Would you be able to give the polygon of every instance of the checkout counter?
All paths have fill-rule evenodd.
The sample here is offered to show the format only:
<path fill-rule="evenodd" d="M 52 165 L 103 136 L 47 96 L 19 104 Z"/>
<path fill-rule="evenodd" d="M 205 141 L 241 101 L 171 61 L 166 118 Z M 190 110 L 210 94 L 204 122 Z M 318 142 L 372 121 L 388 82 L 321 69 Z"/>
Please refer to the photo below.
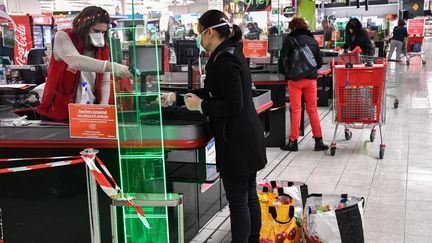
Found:
<path fill-rule="evenodd" d="M 0 177 L 0 202 L 2 229 L 6 242 L 90 242 L 90 221 L 86 182 L 86 173 L 83 164 L 28 172 L 4 174 Z M 182 193 L 184 200 L 185 230 L 185 240 L 190 241 L 210 219 L 227 204 L 214 161 L 208 161 L 206 153 L 213 144 L 207 129 L 205 117 L 198 113 L 179 108 L 168 108 L 162 110 L 165 154 L 165 166 L 167 192 Z M 117 140 L 71 139 L 69 133 L 68 123 L 34 120 L 28 120 L 24 123 L 16 123 L 18 116 L 7 102 L 0 105 L 0 158 L 69 156 L 76 156 L 85 148 L 94 148 L 99 150 L 99 156 L 119 183 L 118 147 Z M 267 135 L 269 131 L 270 110 L 273 104 L 269 90 L 254 90 L 254 103 L 264 125 Z M 111 242 L 110 214 L 109 207 L 111 201 L 98 187 L 98 194 L 102 242 Z M 161 86 L 165 88 L 184 88 L 187 83 L 187 76 L 182 73 L 166 73 L 162 78 Z M 169 208 L 171 240 L 176 240 L 176 223 L 177 212 Z M 1 163 L 0 168 L 20 166 L 18 162 Z M 149 135 L 152 129 L 151 124 L 146 124 L 142 129 L 149 129 Z M 19 92 L 30 92 L 31 88 L 25 91 L 16 90 L 16 94 L 25 95 Z M 27 112 L 31 116 L 31 108 Z"/>

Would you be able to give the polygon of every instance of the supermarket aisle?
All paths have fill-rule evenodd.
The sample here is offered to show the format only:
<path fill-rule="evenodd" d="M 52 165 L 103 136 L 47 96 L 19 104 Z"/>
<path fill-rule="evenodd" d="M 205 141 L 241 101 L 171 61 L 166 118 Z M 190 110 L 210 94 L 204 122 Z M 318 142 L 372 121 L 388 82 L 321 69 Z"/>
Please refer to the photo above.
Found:
<path fill-rule="evenodd" d="M 432 122 L 431 118 L 432 90 L 432 59 L 429 55 L 427 59 L 429 63 L 425 66 L 413 63 L 409 67 L 397 65 L 392 63 L 389 69 L 388 79 L 400 81 L 400 87 L 390 90 L 390 93 L 398 95 L 400 99 L 400 105 L 398 110 L 392 108 L 393 99 L 387 99 L 387 123 L 384 127 L 386 150 L 384 160 L 378 160 L 379 140 L 373 143 L 369 141 L 370 130 L 353 130 L 353 137 L 351 141 L 345 141 L 343 131 L 338 133 L 338 148 L 335 158 L 328 153 L 312 152 L 314 143 L 310 133 L 300 142 L 300 152 L 290 153 L 271 148 L 267 150 L 269 165 L 259 173 L 259 179 L 278 179 L 304 181 L 309 185 L 310 192 L 329 193 L 347 193 L 367 198 L 364 227 L 366 243 L 397 243 L 401 242 L 412 243 L 429 243 L 432 236 L 432 222 L 428 219 L 432 219 Z M 213 219 L 192 242 L 230 242 L 230 232 L 229 213 L 227 207 Z M 330 143 L 334 128 L 331 115 L 328 111 L 321 111 L 323 115 L 328 113 L 322 121 L 325 142 Z M 432 44 L 430 40 L 425 50 L 432 50 Z"/>

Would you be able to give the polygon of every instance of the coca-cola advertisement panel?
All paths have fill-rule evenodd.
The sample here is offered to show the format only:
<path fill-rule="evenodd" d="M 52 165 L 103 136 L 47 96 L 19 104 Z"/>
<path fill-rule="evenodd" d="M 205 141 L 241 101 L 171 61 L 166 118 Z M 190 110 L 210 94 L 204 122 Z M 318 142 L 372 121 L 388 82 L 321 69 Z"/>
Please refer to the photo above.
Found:
<path fill-rule="evenodd" d="M 27 53 L 31 50 L 32 46 L 32 38 L 30 22 L 30 16 L 11 16 L 15 24 L 15 25 L 11 24 L 15 31 L 15 37 L 14 60 L 15 65 L 23 65 L 27 64 Z"/>

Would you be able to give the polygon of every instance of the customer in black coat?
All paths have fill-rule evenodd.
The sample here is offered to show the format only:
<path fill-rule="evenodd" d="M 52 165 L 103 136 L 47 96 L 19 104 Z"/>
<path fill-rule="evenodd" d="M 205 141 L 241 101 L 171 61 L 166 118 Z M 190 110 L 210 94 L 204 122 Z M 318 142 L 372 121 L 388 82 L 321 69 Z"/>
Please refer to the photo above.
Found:
<path fill-rule="evenodd" d="M 346 40 L 344 45 L 344 49 L 347 49 L 352 50 L 357 47 L 361 48 L 363 54 L 369 56 L 373 56 L 375 52 L 375 49 L 373 44 L 369 36 L 367 31 L 363 28 L 361 23 L 357 18 L 353 18 L 351 19 L 350 19 L 346 26 Z"/>
<path fill-rule="evenodd" d="M 210 53 L 210 58 L 206 66 L 206 77 L 203 89 L 195 90 L 187 94 L 184 101 L 189 110 L 199 111 L 209 118 L 209 128 L 215 139 L 217 167 L 220 173 L 230 208 L 232 242 L 240 243 L 253 242 L 259 242 L 261 223 L 261 213 L 256 188 L 256 175 L 258 171 L 264 168 L 267 162 L 266 155 L 264 131 L 253 103 L 251 76 L 247 62 L 243 54 L 241 42 L 242 33 L 238 25 L 231 25 L 224 13 L 217 10 L 209 10 L 200 17 L 198 28 L 200 34 L 197 38 L 197 43 Z M 177 103 L 181 104 L 180 96 L 177 96 Z"/>

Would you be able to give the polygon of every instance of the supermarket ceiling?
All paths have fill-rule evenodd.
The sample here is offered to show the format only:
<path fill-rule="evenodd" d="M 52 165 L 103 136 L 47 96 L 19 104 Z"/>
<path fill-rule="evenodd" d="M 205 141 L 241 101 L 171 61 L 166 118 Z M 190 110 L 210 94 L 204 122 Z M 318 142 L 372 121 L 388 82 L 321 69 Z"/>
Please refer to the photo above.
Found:
<path fill-rule="evenodd" d="M 116 8 L 121 8 L 124 1 L 125 13 L 130 13 L 132 9 L 132 0 L 39 0 L 41 7 L 42 11 L 78 11 L 88 6 L 93 5 L 99 6 L 105 9 L 112 14 L 116 12 Z M 196 2 L 202 2 L 199 0 L 134 0 L 135 7 L 136 11 L 144 10 L 161 9 L 170 5 L 185 5 Z"/>

